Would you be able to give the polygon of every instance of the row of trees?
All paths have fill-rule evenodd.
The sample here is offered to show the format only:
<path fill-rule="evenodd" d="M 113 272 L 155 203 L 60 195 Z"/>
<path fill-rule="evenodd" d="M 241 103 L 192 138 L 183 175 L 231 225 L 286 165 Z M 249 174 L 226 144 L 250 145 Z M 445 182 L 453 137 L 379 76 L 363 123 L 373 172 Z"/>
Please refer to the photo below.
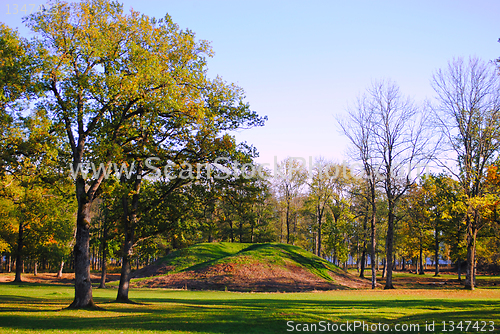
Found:
<path fill-rule="evenodd" d="M 213 54 L 207 41 L 197 41 L 192 31 L 182 30 L 167 16 L 159 21 L 134 11 L 125 14 L 121 4 L 104 0 L 84 0 L 76 3 L 54 2 L 54 8 L 34 13 L 25 19 L 35 37 L 28 41 L 4 25 L 0 26 L 1 78 L 3 85 L 0 98 L 0 140 L 1 201 L 0 252 L 16 257 L 16 280 L 20 280 L 24 258 L 62 272 L 64 263 L 70 261 L 75 274 L 75 297 L 71 308 L 94 307 L 90 271 L 98 248 L 104 287 L 107 258 L 121 257 L 121 276 L 117 300 L 127 302 L 133 261 L 149 262 L 166 251 L 200 241 L 262 242 L 277 241 L 297 244 L 344 264 L 349 256 L 357 258 L 363 276 L 368 253 L 374 265 L 383 254 L 387 288 L 392 288 L 392 273 L 396 256 L 423 259 L 426 249 L 433 249 L 436 262 L 446 251 L 455 261 L 467 263 L 466 286 L 473 289 L 476 254 L 492 260 L 499 252 L 486 253 L 495 243 L 497 193 L 499 82 L 496 70 L 476 59 L 452 61 L 446 70 L 436 72 L 432 82 L 439 100 L 435 106 L 419 107 L 391 82 L 374 83 L 339 122 L 342 132 L 352 141 L 351 160 L 360 167 L 335 164 L 320 158 L 308 169 L 301 159 L 285 159 L 273 174 L 255 163 L 256 149 L 245 143 L 236 143 L 231 131 L 263 125 L 266 119 L 250 109 L 240 87 L 207 77 L 206 58 Z M 434 161 L 449 174 L 421 178 L 421 167 Z M 372 265 L 372 286 L 376 286 L 376 266 Z"/>
<path fill-rule="evenodd" d="M 492 221 L 488 210 L 496 210 L 497 201 L 488 184 L 488 169 L 497 162 L 500 142 L 500 84 L 497 67 L 470 57 L 469 61 L 458 59 L 451 61 L 446 69 L 437 71 L 431 80 L 437 97 L 437 103 L 421 108 L 415 107 L 414 103 L 401 95 L 396 85 L 387 82 L 373 85 L 357 102 L 356 106 L 350 110 L 347 120 L 341 123 L 343 131 L 351 141 L 355 158 L 362 164 L 366 182 L 367 194 L 371 194 L 371 205 L 375 210 L 376 206 L 373 194 L 381 188 L 386 201 L 387 219 L 386 252 L 387 272 L 386 288 L 392 288 L 392 266 L 395 222 L 398 218 L 397 211 L 401 201 L 415 183 L 415 169 L 433 162 L 456 179 L 463 196 L 460 201 L 465 209 L 464 217 L 467 246 L 467 266 L 465 287 L 474 290 L 475 259 L 478 232 Z M 441 202 L 433 203 L 423 199 L 430 207 L 431 212 L 427 216 L 422 216 L 422 210 L 413 211 L 413 223 L 422 224 L 434 220 L 436 252 L 439 244 L 439 221 L 447 204 L 454 205 L 458 202 L 450 197 Z M 375 234 L 375 223 L 371 231 Z"/>

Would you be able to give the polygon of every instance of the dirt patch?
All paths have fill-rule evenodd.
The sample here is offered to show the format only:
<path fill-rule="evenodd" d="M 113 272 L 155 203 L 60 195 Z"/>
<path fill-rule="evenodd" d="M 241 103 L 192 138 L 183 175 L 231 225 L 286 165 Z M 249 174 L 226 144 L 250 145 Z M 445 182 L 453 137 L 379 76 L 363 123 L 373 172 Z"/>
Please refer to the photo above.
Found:
<path fill-rule="evenodd" d="M 443 289 L 459 289 L 463 284 L 456 279 L 450 279 L 436 278 L 431 276 L 427 276 L 419 275 L 415 274 L 414 276 L 406 277 L 399 277 L 393 278 L 393 283 L 396 288 L 400 287 L 407 289 L 432 289 L 436 288 Z M 380 280 L 381 284 L 385 284 L 385 278 Z"/>
<path fill-rule="evenodd" d="M 217 290 L 240 291 L 253 291 L 257 292 L 268 291 L 297 292 L 301 291 L 324 290 L 355 288 L 369 288 L 369 282 L 348 275 L 342 276 L 332 273 L 333 282 L 323 279 L 296 265 L 279 266 L 260 263 L 223 263 L 197 270 L 170 274 L 149 279 L 133 282 L 133 286 L 139 287 L 162 288 L 173 288 L 195 290 Z"/>
<path fill-rule="evenodd" d="M 74 273 L 64 273 L 62 278 L 57 278 L 57 273 L 39 273 L 36 277 L 32 274 L 22 274 L 21 278 L 23 282 L 32 283 L 58 284 L 74 284 Z M 0 283 L 9 282 L 13 282 L 15 277 L 13 273 L 7 274 L 0 275 Z M 107 274 L 106 282 L 109 282 L 119 280 L 121 274 Z M 91 274 L 91 279 L 92 283 L 99 283 L 101 278 L 100 274 Z"/>
<path fill-rule="evenodd" d="M 393 283 L 396 288 L 413 289 L 460 289 L 464 287 L 465 278 L 465 274 L 462 275 L 462 279 L 460 282 L 454 272 L 441 272 L 442 275 L 453 275 L 453 278 L 445 278 L 440 276 L 436 277 L 433 276 L 433 272 L 427 271 L 424 275 L 420 275 L 413 272 L 411 276 L 397 276 L 393 278 Z M 500 286 L 500 280 L 493 278 L 489 278 L 485 275 L 481 275 L 481 278 L 476 280 L 476 287 L 491 287 Z M 383 285 L 385 284 L 385 278 L 382 279 L 378 278 L 379 282 Z"/>

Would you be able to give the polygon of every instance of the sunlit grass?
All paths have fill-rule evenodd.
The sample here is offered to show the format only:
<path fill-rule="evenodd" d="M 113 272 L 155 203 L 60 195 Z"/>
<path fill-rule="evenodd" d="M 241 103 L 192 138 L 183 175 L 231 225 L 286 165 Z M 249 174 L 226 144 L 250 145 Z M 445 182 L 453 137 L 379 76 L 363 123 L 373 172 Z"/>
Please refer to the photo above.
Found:
<path fill-rule="evenodd" d="M 152 289 L 134 289 L 129 293 L 132 299 L 143 304 L 118 304 L 113 302 L 116 295 L 116 289 L 94 289 L 94 299 L 103 310 L 98 311 L 74 310 L 63 310 L 73 299 L 73 290 L 72 286 L 6 283 L 0 285 L 0 333 L 151 333 L 283 333 L 287 331 L 286 321 L 292 320 L 298 323 L 361 321 L 372 323 L 416 323 L 469 320 L 496 321 L 499 327 L 500 301 L 500 290 L 480 289 L 474 291 L 456 290 L 406 290 L 402 289 L 390 291 L 378 290 L 349 290 L 303 293 L 246 293 Z"/>

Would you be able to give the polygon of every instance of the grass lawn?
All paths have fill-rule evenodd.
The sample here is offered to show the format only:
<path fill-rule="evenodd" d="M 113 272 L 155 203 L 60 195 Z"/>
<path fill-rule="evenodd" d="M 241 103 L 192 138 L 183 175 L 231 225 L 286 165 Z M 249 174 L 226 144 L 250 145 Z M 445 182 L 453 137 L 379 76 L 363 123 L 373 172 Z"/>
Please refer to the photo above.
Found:
<path fill-rule="evenodd" d="M 73 299 L 73 287 L 68 285 L 56 285 L 25 283 L 21 284 L 1 283 L 0 288 L 0 333 L 200 333 L 286 333 L 291 327 L 287 326 L 287 321 L 294 321 L 294 325 L 301 323 L 315 323 L 318 327 L 320 321 L 339 324 L 356 321 L 387 324 L 392 330 L 396 324 L 420 324 L 420 333 L 442 333 L 442 322 L 472 321 L 469 330 L 465 331 L 466 323 L 462 323 L 464 329 L 451 332 L 479 332 L 481 328 L 488 333 L 500 333 L 500 289 L 478 289 L 473 291 L 442 289 L 399 289 L 390 291 L 378 290 L 346 290 L 305 293 L 247 293 L 150 289 L 134 289 L 129 293 L 132 299 L 143 304 L 118 304 L 112 302 L 116 295 L 116 289 L 94 290 L 94 300 L 104 309 L 99 311 L 76 310 L 64 310 Z M 434 331 L 425 331 L 425 325 L 433 322 L 437 323 Z M 485 321 L 489 324 L 485 326 L 479 323 L 478 331 L 472 327 L 476 321 Z M 494 331 L 490 331 L 489 321 L 495 321 Z M 298 329 L 313 329 L 308 325 L 300 325 Z"/>

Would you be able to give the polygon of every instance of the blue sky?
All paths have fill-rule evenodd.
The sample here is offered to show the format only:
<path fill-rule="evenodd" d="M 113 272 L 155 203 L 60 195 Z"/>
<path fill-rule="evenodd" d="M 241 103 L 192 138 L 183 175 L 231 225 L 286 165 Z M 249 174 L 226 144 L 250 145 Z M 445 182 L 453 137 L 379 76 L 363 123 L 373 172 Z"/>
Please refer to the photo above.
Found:
<path fill-rule="evenodd" d="M 198 38 L 210 41 L 216 55 L 208 63 L 210 77 L 220 75 L 227 81 L 236 83 L 244 89 L 252 109 L 270 118 L 265 127 L 237 132 L 237 138 L 255 145 L 260 153 L 259 163 L 272 163 L 275 155 L 279 161 L 289 156 L 309 158 L 320 156 L 342 162 L 348 142 L 339 134 L 334 115 L 343 113 L 346 107 L 374 80 L 391 79 L 399 84 L 403 92 L 419 101 L 434 98 L 429 80 L 436 69 L 446 66 L 447 61 L 458 56 L 475 56 L 489 61 L 500 57 L 500 19 L 500 1 L 422 1 L 244 1 L 214 0 L 138 1 L 128 0 L 123 2 L 126 10 L 132 8 L 150 16 L 161 17 L 168 13 L 180 27 L 193 30 Z M 22 34 L 26 36 L 26 30 L 22 28 L 21 14 L 6 14 L 8 5 L 18 4 L 22 8 L 23 1 L 0 0 L 0 20 L 12 27 L 19 27 Z M 25 3 L 41 4 L 41 0 L 30 0 Z"/>

